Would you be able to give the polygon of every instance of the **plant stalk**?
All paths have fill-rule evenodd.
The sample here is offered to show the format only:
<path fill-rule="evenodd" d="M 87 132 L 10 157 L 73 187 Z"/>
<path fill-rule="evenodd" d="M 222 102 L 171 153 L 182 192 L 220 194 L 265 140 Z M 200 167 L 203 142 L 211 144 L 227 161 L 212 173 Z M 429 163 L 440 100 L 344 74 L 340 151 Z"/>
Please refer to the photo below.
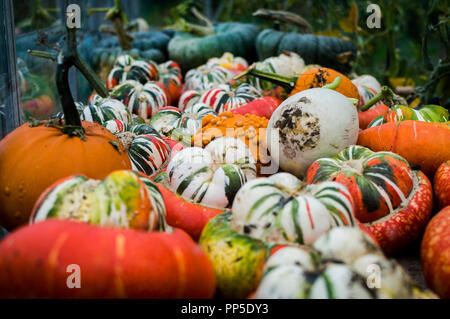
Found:
<path fill-rule="evenodd" d="M 371 99 L 363 106 L 361 107 L 361 111 L 365 111 L 369 109 L 370 107 L 374 105 L 380 101 L 384 101 L 387 100 L 389 101 L 393 99 L 394 98 L 394 94 L 392 90 L 388 87 L 387 86 L 383 86 L 381 89 L 381 92 L 376 95 Z"/>
<path fill-rule="evenodd" d="M 249 75 L 257 77 L 261 79 L 269 81 L 282 86 L 288 89 L 292 90 L 295 86 L 298 77 L 287 77 L 263 71 L 256 69 L 256 65 L 253 64 L 246 70 L 234 78 L 234 80 L 238 80 L 243 77 Z"/>

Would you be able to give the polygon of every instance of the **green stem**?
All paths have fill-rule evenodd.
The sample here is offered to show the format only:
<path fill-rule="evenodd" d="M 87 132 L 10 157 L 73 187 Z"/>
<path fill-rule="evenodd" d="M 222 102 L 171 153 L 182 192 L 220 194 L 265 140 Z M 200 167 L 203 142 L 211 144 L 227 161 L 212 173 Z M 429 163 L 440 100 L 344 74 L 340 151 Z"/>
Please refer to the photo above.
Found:
<path fill-rule="evenodd" d="M 234 80 L 238 80 L 243 77 L 249 75 L 251 75 L 277 84 L 287 88 L 288 89 L 293 89 L 298 78 L 299 77 L 287 77 L 263 71 L 256 69 L 256 65 L 252 65 L 245 71 L 234 78 Z"/>
<path fill-rule="evenodd" d="M 336 90 L 339 86 L 341 82 L 342 78 L 343 77 L 339 76 L 335 78 L 333 82 L 328 84 L 324 86 L 323 87 L 323 88 L 327 88 L 332 90 Z"/>
<path fill-rule="evenodd" d="M 56 61 L 57 59 L 57 55 L 49 52 L 36 50 L 27 50 L 27 53 L 34 56 L 42 58 L 51 59 L 49 60 Z"/>
<path fill-rule="evenodd" d="M 386 86 L 384 86 L 381 88 L 381 92 L 376 95 L 371 99 L 363 106 L 361 107 L 361 111 L 365 111 L 369 109 L 370 107 L 374 105 L 380 101 L 388 100 L 392 100 L 394 96 L 394 94 L 392 90 Z"/>
<path fill-rule="evenodd" d="M 175 29 L 182 32 L 188 33 L 199 36 L 201 37 L 215 34 L 215 32 L 213 28 L 201 26 L 196 24 L 193 24 L 188 22 L 182 18 L 181 18 L 176 21 L 175 25 Z"/>

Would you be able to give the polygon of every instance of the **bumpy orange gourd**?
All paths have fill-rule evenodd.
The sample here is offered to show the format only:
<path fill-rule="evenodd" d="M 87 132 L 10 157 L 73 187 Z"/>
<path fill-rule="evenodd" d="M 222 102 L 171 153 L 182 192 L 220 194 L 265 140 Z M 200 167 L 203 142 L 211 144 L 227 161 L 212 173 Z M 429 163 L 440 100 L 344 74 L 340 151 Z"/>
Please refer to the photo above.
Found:
<path fill-rule="evenodd" d="M 335 90 L 340 93 L 350 98 L 359 99 L 359 94 L 357 88 L 348 77 L 332 69 L 328 68 L 321 67 L 319 68 L 311 68 L 307 70 L 299 76 L 294 87 L 289 96 L 291 96 L 299 92 L 312 88 L 319 88 L 332 83 L 337 77 L 341 77 L 341 81 L 339 85 Z"/>
<path fill-rule="evenodd" d="M 443 207 L 450 206 L 450 160 L 448 160 L 439 167 L 435 174 L 433 183 L 435 196 L 436 196 L 436 200 L 439 205 L 442 209 Z"/>
<path fill-rule="evenodd" d="M 10 230 L 27 223 L 35 202 L 44 190 L 58 180 L 71 175 L 82 174 L 95 179 L 103 179 L 113 171 L 121 169 L 131 169 L 131 164 L 127 154 L 123 147 L 115 137 L 101 125 L 95 123 L 83 122 L 86 135 L 85 140 L 65 134 L 59 128 L 42 125 L 31 127 L 27 122 L 5 137 L 0 143 L 0 225 Z"/>

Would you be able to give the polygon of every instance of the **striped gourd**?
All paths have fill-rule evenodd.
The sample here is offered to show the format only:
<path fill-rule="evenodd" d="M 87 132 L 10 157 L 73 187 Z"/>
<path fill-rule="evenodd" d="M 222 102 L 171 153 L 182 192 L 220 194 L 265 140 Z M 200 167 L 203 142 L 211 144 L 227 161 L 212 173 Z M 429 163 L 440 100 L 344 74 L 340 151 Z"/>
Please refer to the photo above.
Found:
<path fill-rule="evenodd" d="M 122 121 L 126 123 L 131 123 L 132 117 L 126 106 L 120 101 L 114 99 L 108 98 L 102 98 L 98 95 L 94 95 L 87 106 L 85 106 L 82 104 L 78 103 L 77 106 L 79 110 L 81 120 L 92 122 L 96 122 L 103 125 L 106 122 L 110 120 L 118 120 Z"/>
<path fill-rule="evenodd" d="M 104 125 L 108 130 L 114 134 L 124 147 L 128 154 L 132 164 L 133 169 L 146 174 L 151 177 L 154 176 L 164 169 L 170 157 L 170 147 L 163 139 L 154 128 L 147 124 L 130 125 L 118 120 L 112 120 L 105 123 Z"/>
<path fill-rule="evenodd" d="M 158 81 L 165 85 L 168 90 L 170 94 L 171 99 L 170 104 L 172 105 L 177 102 L 179 98 L 181 93 L 182 84 L 182 72 L 179 66 L 176 62 L 172 61 L 168 61 L 158 65 L 159 80 Z"/>
<path fill-rule="evenodd" d="M 150 124 L 161 134 L 169 136 L 172 131 L 177 128 L 181 130 L 184 134 L 190 135 L 194 135 L 201 126 L 202 124 L 202 118 L 209 114 L 216 115 L 216 112 L 210 107 L 205 104 L 198 103 L 182 111 L 174 107 L 167 107 L 162 109 L 151 119 Z"/>
<path fill-rule="evenodd" d="M 381 125 L 389 122 L 393 122 L 409 120 L 416 120 L 426 122 L 445 122 L 449 121 L 450 117 L 448 110 L 440 106 L 436 105 L 426 105 L 419 108 L 413 108 L 403 105 L 397 105 L 391 108 L 391 109 L 386 115 L 378 117 L 371 122 L 368 127 L 373 127 Z"/>
<path fill-rule="evenodd" d="M 160 108 L 168 105 L 169 95 L 167 88 L 162 83 L 156 82 L 148 82 L 144 85 L 141 84 L 135 81 L 126 81 L 113 89 L 110 94 L 111 97 L 120 101 L 126 105 L 131 113 L 138 115 L 145 119 L 151 118 Z"/>
<path fill-rule="evenodd" d="M 185 90 L 180 97 L 178 104 L 178 108 L 183 111 L 184 110 L 198 103 L 199 103 L 201 96 L 202 95 L 200 91 L 196 90 Z"/>
<path fill-rule="evenodd" d="M 332 158 L 324 158 L 316 160 L 309 168 L 306 174 L 306 179 L 307 183 L 318 183 L 331 180 L 345 185 L 349 190 L 355 203 L 355 215 L 361 223 L 371 222 L 391 213 L 403 203 L 405 203 L 414 186 L 414 179 L 413 172 L 408 163 L 405 159 L 398 155 L 390 152 L 374 152 L 367 148 L 360 146 L 350 146 Z"/>
<path fill-rule="evenodd" d="M 239 189 L 248 181 L 256 177 L 256 170 L 255 161 L 251 155 L 249 150 L 245 143 L 237 139 L 230 137 L 221 137 L 214 140 L 203 149 L 198 147 L 194 147 L 186 148 L 177 153 L 170 161 L 167 170 L 167 183 L 169 188 L 174 192 L 188 200 L 208 206 L 216 208 L 220 208 L 229 207 Z"/>
<path fill-rule="evenodd" d="M 333 182 L 326 182 L 315 185 L 307 185 L 289 173 L 279 173 L 266 178 L 260 178 L 250 181 L 239 190 L 232 205 L 232 227 L 239 232 L 264 241 L 282 244 L 294 243 L 303 244 L 311 244 L 321 235 L 333 227 L 342 226 L 351 226 L 355 224 L 353 201 L 349 192 L 344 185 Z"/>
<path fill-rule="evenodd" d="M 102 181 L 90 179 L 84 176 L 71 176 L 58 181 L 45 192 L 38 201 L 33 212 L 31 220 L 32 223 L 39 222 L 50 218 L 67 219 L 90 223 L 95 225 L 128 228 L 151 231 L 167 229 L 165 217 L 165 205 L 161 194 L 155 184 L 148 178 L 135 171 L 115 171 L 109 175 Z"/>
<path fill-rule="evenodd" d="M 324 262 L 317 262 L 318 258 L 315 252 L 303 247 L 286 247 L 279 250 L 268 259 L 265 265 L 262 278 L 255 294 L 255 299 L 376 299 L 376 294 L 375 289 L 370 289 L 367 285 L 365 279 L 348 265 L 334 261 Z"/>
<path fill-rule="evenodd" d="M 204 92 L 199 101 L 206 104 L 210 106 L 218 113 L 233 110 L 254 100 L 262 97 L 262 93 L 256 88 L 244 82 L 235 89 L 229 84 L 222 84 L 213 89 L 208 90 Z"/>
<path fill-rule="evenodd" d="M 129 55 L 122 55 L 117 58 L 115 65 L 108 75 L 106 82 L 106 85 L 109 90 L 113 89 L 116 86 L 128 80 L 134 80 L 144 84 L 149 81 L 158 80 L 158 73 L 157 66 L 153 62 L 149 61 L 139 60 L 135 60 Z"/>
<path fill-rule="evenodd" d="M 189 70 L 186 74 L 185 79 L 185 90 L 205 90 L 213 88 L 220 84 L 226 83 L 232 79 L 234 75 L 231 71 L 217 64 L 213 63 L 208 63 L 197 68 Z"/>
<path fill-rule="evenodd" d="M 305 68 L 305 64 L 302 58 L 297 54 L 293 52 L 282 52 L 279 56 L 273 57 L 268 58 L 261 62 L 257 62 L 255 67 L 259 70 L 283 76 L 289 77 L 293 77 L 298 76 L 303 72 Z M 270 90 L 277 86 L 271 82 L 260 79 L 256 77 L 250 76 L 248 80 L 250 84 L 263 91 Z"/>

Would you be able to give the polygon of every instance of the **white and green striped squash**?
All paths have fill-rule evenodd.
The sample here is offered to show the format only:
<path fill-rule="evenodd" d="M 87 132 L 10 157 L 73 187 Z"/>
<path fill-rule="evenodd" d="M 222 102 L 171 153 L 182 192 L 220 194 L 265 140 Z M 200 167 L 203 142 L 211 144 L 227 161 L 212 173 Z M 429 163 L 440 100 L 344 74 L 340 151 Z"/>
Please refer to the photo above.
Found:
<path fill-rule="evenodd" d="M 111 132 L 112 132 L 124 147 L 129 156 L 133 169 L 152 177 L 158 174 L 161 170 L 165 168 L 170 157 L 171 151 L 169 146 L 155 129 L 151 126 L 147 124 L 130 125 L 118 120 L 112 120 L 105 123 L 104 126 Z"/>
<path fill-rule="evenodd" d="M 227 84 L 223 84 L 219 85 L 215 88 L 205 91 L 200 98 L 200 102 L 208 105 L 214 109 L 218 113 L 229 111 L 235 109 L 263 96 L 260 90 L 247 83 L 243 83 L 235 89 L 232 85 Z"/>
<path fill-rule="evenodd" d="M 218 85 L 226 83 L 232 79 L 234 75 L 233 72 L 217 64 L 213 63 L 209 63 L 188 71 L 185 76 L 185 89 L 188 90 L 194 89 L 195 90 L 205 90 L 213 88 Z"/>
<path fill-rule="evenodd" d="M 122 83 L 128 80 L 134 80 L 144 84 L 150 81 L 157 80 L 159 76 L 157 66 L 151 61 L 138 60 L 134 60 L 130 55 L 122 55 L 117 58 L 115 65 L 108 75 L 106 82 L 106 87 L 110 90 Z"/>
<path fill-rule="evenodd" d="M 117 100 L 109 98 L 102 98 L 98 95 L 95 95 L 90 101 L 87 106 L 77 102 L 77 106 L 80 113 L 80 117 L 82 121 L 96 122 L 102 125 L 106 122 L 110 120 L 118 120 L 122 121 L 126 123 L 131 123 L 132 117 L 126 106 L 121 102 Z"/>
<path fill-rule="evenodd" d="M 338 227 L 331 230 L 326 234 L 320 237 L 313 245 L 314 249 L 318 251 L 323 259 L 334 260 L 341 261 L 350 266 L 370 283 L 375 286 L 375 291 L 377 298 L 385 299 L 388 298 L 411 298 L 413 293 L 413 282 L 401 266 L 395 260 L 386 258 L 379 246 L 375 243 L 373 239 L 364 232 L 357 228 L 343 227 Z"/>
<path fill-rule="evenodd" d="M 314 253 L 303 247 L 286 247 L 279 250 L 275 253 L 267 260 L 261 280 L 255 294 L 255 299 L 372 299 L 376 298 L 375 290 L 368 287 L 364 278 L 347 265 L 338 262 L 324 261 L 317 263 Z"/>
<path fill-rule="evenodd" d="M 111 91 L 110 95 L 113 99 L 117 99 L 127 106 L 129 112 L 140 116 L 145 119 L 148 119 L 155 115 L 160 108 L 168 105 L 169 98 L 167 90 L 163 84 L 158 82 L 147 82 L 144 86 L 138 82 L 129 80 L 117 86 Z"/>
<path fill-rule="evenodd" d="M 315 240 L 332 228 L 340 226 L 356 226 L 354 215 L 354 205 L 349 191 L 341 184 L 333 182 L 328 182 L 312 185 L 307 185 L 289 173 L 279 173 L 269 177 L 255 179 L 246 183 L 237 193 L 232 206 L 233 215 L 231 224 L 234 229 L 243 234 L 268 242 L 279 244 L 313 244 Z"/>
<path fill-rule="evenodd" d="M 305 64 L 303 59 L 297 54 L 293 52 L 283 52 L 278 56 L 268 58 L 261 62 L 256 62 L 255 69 L 287 77 L 293 77 L 298 76 L 305 71 Z M 271 82 L 260 79 L 256 77 L 250 76 L 248 81 L 250 84 L 263 91 L 272 89 L 275 85 Z"/>
<path fill-rule="evenodd" d="M 138 172 L 121 170 L 113 172 L 104 179 L 100 181 L 77 175 L 64 178 L 53 185 L 42 195 L 34 209 L 31 219 L 31 223 L 39 222 L 50 218 L 69 219 L 101 226 L 128 228 L 151 231 L 158 230 L 164 231 L 168 229 L 165 218 L 166 212 L 163 198 L 156 185 L 149 179 Z"/>
<path fill-rule="evenodd" d="M 171 190 L 184 198 L 193 202 L 216 208 L 223 208 L 231 206 L 234 198 L 239 189 L 248 181 L 256 177 L 256 162 L 253 158 L 247 146 L 241 140 L 230 137 L 221 137 L 215 139 L 204 148 L 194 147 L 186 148 L 177 153 L 169 162 L 167 170 L 167 180 L 168 186 Z"/>
<path fill-rule="evenodd" d="M 169 136 L 172 131 L 177 128 L 181 130 L 185 134 L 190 135 L 194 135 L 198 129 L 202 126 L 202 118 L 210 114 L 217 115 L 217 114 L 212 108 L 205 104 L 198 103 L 182 111 L 174 107 L 169 107 L 163 108 L 152 117 L 150 124 L 161 134 Z"/>

